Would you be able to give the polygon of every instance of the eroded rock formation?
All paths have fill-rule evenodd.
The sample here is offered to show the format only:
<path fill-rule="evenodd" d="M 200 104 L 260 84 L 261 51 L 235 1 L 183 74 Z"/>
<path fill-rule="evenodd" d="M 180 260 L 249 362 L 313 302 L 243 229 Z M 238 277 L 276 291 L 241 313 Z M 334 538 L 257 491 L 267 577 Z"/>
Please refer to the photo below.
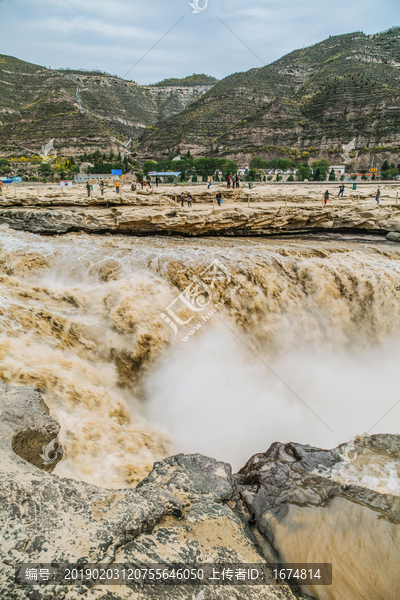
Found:
<path fill-rule="evenodd" d="M 202 590 L 197 587 L 146 587 L 145 591 L 134 592 L 126 587 L 92 589 L 57 587 L 19 586 L 14 581 L 14 566 L 23 563 L 100 563 L 104 564 L 140 562 L 146 564 L 171 562 L 194 563 L 226 562 L 233 563 L 256 563 L 265 562 L 247 526 L 229 505 L 236 493 L 230 466 L 199 455 L 173 457 L 155 465 L 152 473 L 136 490 L 104 490 L 80 481 L 59 478 L 43 471 L 40 463 L 35 466 L 16 455 L 11 448 L 17 435 L 28 432 L 37 454 L 41 451 L 42 435 L 58 433 L 57 426 L 48 414 L 39 393 L 32 388 L 13 388 L 0 384 L 0 444 L 1 466 L 0 491 L 1 498 L 0 525 L 1 542 L 0 591 L 1 598 L 41 600 L 45 598 L 104 598 L 111 599 L 155 597 L 185 599 Z M 265 588 L 235 588 L 235 599 L 295 600 L 295 596 L 287 585 Z M 205 598 L 232 598 L 232 589 L 212 587 L 212 597 L 206 592 Z M 30 454 L 25 457 L 40 462 Z"/>
<path fill-rule="evenodd" d="M 360 476 L 359 485 L 342 483 L 346 452 L 342 447 L 329 451 L 296 444 L 275 444 L 265 453 L 255 455 L 236 476 L 232 476 L 230 465 L 199 455 L 179 455 L 155 464 L 152 472 L 136 489 L 106 490 L 80 481 L 60 478 L 45 471 L 38 458 L 41 444 L 58 433 L 58 426 L 49 415 L 39 393 L 33 388 L 14 388 L 0 384 L 0 413 L 1 499 L 0 524 L 1 544 L 0 589 L 2 599 L 40 599 L 105 598 L 109 600 L 131 598 L 185 599 L 201 595 L 202 599 L 290 600 L 310 598 L 325 600 L 373 598 L 377 600 L 395 600 L 400 584 L 398 565 L 400 541 L 400 499 L 395 490 L 376 491 L 375 484 L 364 485 Z M 23 563 L 78 563 L 82 564 L 173 563 L 204 563 L 333 562 L 333 585 L 300 589 L 283 583 L 260 587 L 171 587 L 150 586 L 133 590 L 127 587 L 102 587 L 17 585 L 14 578 L 14 566 Z M 350 448 L 354 457 L 365 465 L 369 459 L 398 462 L 400 455 L 400 436 L 378 435 L 358 438 Z M 23 433 L 30 452 L 15 442 Z"/>
<path fill-rule="evenodd" d="M 370 208 L 353 206 L 347 207 L 331 207 L 325 208 L 308 206 L 296 207 L 246 208 L 242 207 L 218 208 L 213 211 L 195 210 L 188 212 L 172 206 L 166 208 L 159 203 L 156 207 L 127 206 L 123 205 L 111 208 L 98 208 L 94 207 L 89 210 L 73 207 L 40 208 L 36 207 L 6 208 L 0 209 L 0 223 L 8 224 L 11 228 L 42 234 L 61 234 L 73 231 L 83 231 L 89 233 L 100 233 L 109 232 L 117 234 L 146 235 L 176 235 L 193 236 L 210 235 L 243 236 L 271 235 L 317 231 L 351 231 L 380 232 L 384 233 L 400 231 L 400 211 L 397 205 L 388 205 Z"/>

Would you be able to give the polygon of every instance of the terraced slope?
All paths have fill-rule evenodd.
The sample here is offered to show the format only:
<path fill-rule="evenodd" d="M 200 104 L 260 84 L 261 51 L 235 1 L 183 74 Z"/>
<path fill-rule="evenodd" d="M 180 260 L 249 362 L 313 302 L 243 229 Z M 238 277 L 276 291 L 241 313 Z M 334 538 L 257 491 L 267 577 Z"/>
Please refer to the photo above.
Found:
<path fill-rule="evenodd" d="M 211 88 L 212 84 L 198 86 L 184 85 L 183 89 L 174 87 L 171 92 L 169 86 L 140 86 L 131 81 L 126 81 L 103 73 L 75 71 L 54 71 L 7 56 L 0 55 L 0 152 L 21 148 L 38 151 L 45 142 L 55 137 L 57 149 L 65 155 L 72 155 L 96 150 L 120 152 L 131 137 L 134 142 L 144 130 L 167 116 L 173 115 L 187 107 L 198 95 Z"/>
<path fill-rule="evenodd" d="M 390 157 L 397 154 L 397 147 L 400 142 L 400 28 L 395 28 L 389 32 L 369 37 L 360 32 L 330 38 L 311 47 L 295 51 L 267 66 L 244 73 L 235 74 L 221 81 L 188 109 L 157 126 L 155 130 L 147 131 L 142 137 L 139 149 L 140 155 L 162 157 L 178 149 L 198 154 L 221 153 L 240 160 L 256 153 L 268 157 L 291 156 L 304 159 L 323 154 L 328 155 L 333 162 L 339 160 L 343 145 L 356 136 L 357 146 L 361 152 L 359 164 L 369 164 L 371 151 Z"/>

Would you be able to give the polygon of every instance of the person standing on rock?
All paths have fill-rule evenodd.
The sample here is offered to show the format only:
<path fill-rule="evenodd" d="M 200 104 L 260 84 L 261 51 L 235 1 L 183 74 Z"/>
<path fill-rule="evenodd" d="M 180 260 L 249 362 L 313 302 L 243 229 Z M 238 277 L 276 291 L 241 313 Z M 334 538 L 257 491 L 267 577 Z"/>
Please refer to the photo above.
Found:
<path fill-rule="evenodd" d="M 87 196 L 90 197 L 91 193 L 91 187 L 89 181 L 88 181 L 86 185 L 87 192 Z"/>
<path fill-rule="evenodd" d="M 221 206 L 222 204 L 222 193 L 220 192 L 218 192 L 216 196 L 216 198 L 218 206 Z"/>
<path fill-rule="evenodd" d="M 379 187 L 376 194 L 376 196 L 375 200 L 376 198 L 377 205 L 381 204 L 380 203 L 380 198 L 381 192 Z"/>
<path fill-rule="evenodd" d="M 2 195 L 3 191 L 2 193 L 3 187 L 3 183 L 0 179 L 0 195 Z"/>
<path fill-rule="evenodd" d="M 157 176 L 155 181 L 156 183 L 156 188 L 158 188 L 159 180 L 158 176 Z"/>
<path fill-rule="evenodd" d="M 187 203 L 188 207 L 192 207 L 192 197 L 190 193 L 188 193 L 187 198 Z"/>
<path fill-rule="evenodd" d="M 210 189 L 211 186 L 211 182 L 212 180 L 210 175 L 208 178 L 208 184 L 207 189 Z"/>
<path fill-rule="evenodd" d="M 343 183 L 342 185 L 340 185 L 339 189 L 338 198 L 341 197 L 343 198 L 344 191 L 345 187 Z"/>
<path fill-rule="evenodd" d="M 230 186 L 230 180 L 231 182 L 230 177 L 228 174 L 226 181 L 227 179 L 227 187 L 229 190 Z"/>
<path fill-rule="evenodd" d="M 104 193 L 104 183 L 102 180 L 99 185 L 101 194 L 103 197 Z"/>
<path fill-rule="evenodd" d="M 330 193 L 329 195 L 329 190 L 326 190 L 324 197 L 324 202 L 325 206 L 326 206 L 329 199 Z"/>
<path fill-rule="evenodd" d="M 180 196 L 181 203 L 181 207 L 184 207 L 185 197 L 183 191 Z"/>
<path fill-rule="evenodd" d="M 119 194 L 120 192 L 120 182 L 118 181 L 115 182 L 116 194 Z"/>

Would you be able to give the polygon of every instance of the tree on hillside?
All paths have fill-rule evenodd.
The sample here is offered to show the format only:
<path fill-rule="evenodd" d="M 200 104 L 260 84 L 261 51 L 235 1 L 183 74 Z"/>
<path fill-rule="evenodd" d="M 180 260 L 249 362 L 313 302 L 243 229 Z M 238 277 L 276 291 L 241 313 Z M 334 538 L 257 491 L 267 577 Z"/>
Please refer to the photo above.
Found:
<path fill-rule="evenodd" d="M 278 169 L 285 171 L 290 169 L 292 163 L 291 159 L 280 159 L 277 161 L 277 165 Z"/>
<path fill-rule="evenodd" d="M 278 167 L 278 161 L 275 159 L 273 159 L 268 162 L 269 166 L 267 168 L 274 170 L 276 170 Z"/>
<path fill-rule="evenodd" d="M 157 169 L 157 163 L 158 162 L 154 161 L 149 160 L 151 161 L 146 161 L 143 166 L 143 171 L 146 175 L 151 171 L 156 171 Z"/>
<path fill-rule="evenodd" d="M 255 169 L 259 169 L 263 168 L 263 165 L 266 161 L 257 156 L 255 156 L 251 159 L 250 164 L 250 168 L 251 170 Z"/>
<path fill-rule="evenodd" d="M 381 170 L 382 172 L 387 171 L 389 171 L 390 167 L 390 166 L 387 160 L 385 160 L 381 168 Z"/>
<path fill-rule="evenodd" d="M 313 168 L 313 180 L 316 181 L 326 181 L 327 175 L 327 171 L 325 167 L 323 166 L 318 166 Z"/>
<path fill-rule="evenodd" d="M 300 181 L 303 181 L 310 178 L 310 166 L 306 163 L 300 163 L 297 170 L 297 176 Z"/>
<path fill-rule="evenodd" d="M 238 167 L 237 163 L 233 161 L 227 160 L 223 170 L 225 178 L 229 175 L 236 175 L 238 171 Z"/>
<path fill-rule="evenodd" d="M 311 165 L 314 171 L 317 168 L 322 167 L 327 172 L 331 164 L 329 160 L 325 159 L 321 159 L 313 161 Z"/>
<path fill-rule="evenodd" d="M 51 167 L 49 163 L 45 162 L 40 165 L 39 170 L 43 175 L 47 176 L 51 174 Z"/>
<path fill-rule="evenodd" d="M 336 174 L 334 169 L 332 169 L 329 175 L 329 181 L 335 181 L 336 179 Z"/>

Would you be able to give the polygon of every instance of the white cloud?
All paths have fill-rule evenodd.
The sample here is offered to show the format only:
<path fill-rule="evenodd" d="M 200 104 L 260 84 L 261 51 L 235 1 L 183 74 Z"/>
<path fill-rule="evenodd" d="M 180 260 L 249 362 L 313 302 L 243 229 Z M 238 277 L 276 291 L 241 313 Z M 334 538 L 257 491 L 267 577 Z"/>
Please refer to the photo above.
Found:
<path fill-rule="evenodd" d="M 183 15 L 184 20 L 163 39 L 137 66 L 129 76 L 140 83 L 147 83 L 173 76 L 183 76 L 196 72 L 205 72 L 221 78 L 231 73 L 261 66 L 261 62 L 217 19 L 216 14 L 267 64 L 294 50 L 320 41 L 331 35 L 346 33 L 359 29 L 369 33 L 385 29 L 400 21 L 400 5 L 397 0 L 387 0 L 384 11 L 379 0 L 337 0 L 334 5 L 327 5 L 324 0 L 310 0 L 306 3 L 300 3 L 296 0 L 246 0 L 209 0 L 208 8 L 200 14 L 193 14 L 188 0 L 116 0 L 112 2 L 103 0 L 38 0 L 0 0 L 0 22 L 8 25 L 2 27 L 1 52 L 35 63 L 53 67 L 96 68 L 122 76 L 156 44 Z"/>

